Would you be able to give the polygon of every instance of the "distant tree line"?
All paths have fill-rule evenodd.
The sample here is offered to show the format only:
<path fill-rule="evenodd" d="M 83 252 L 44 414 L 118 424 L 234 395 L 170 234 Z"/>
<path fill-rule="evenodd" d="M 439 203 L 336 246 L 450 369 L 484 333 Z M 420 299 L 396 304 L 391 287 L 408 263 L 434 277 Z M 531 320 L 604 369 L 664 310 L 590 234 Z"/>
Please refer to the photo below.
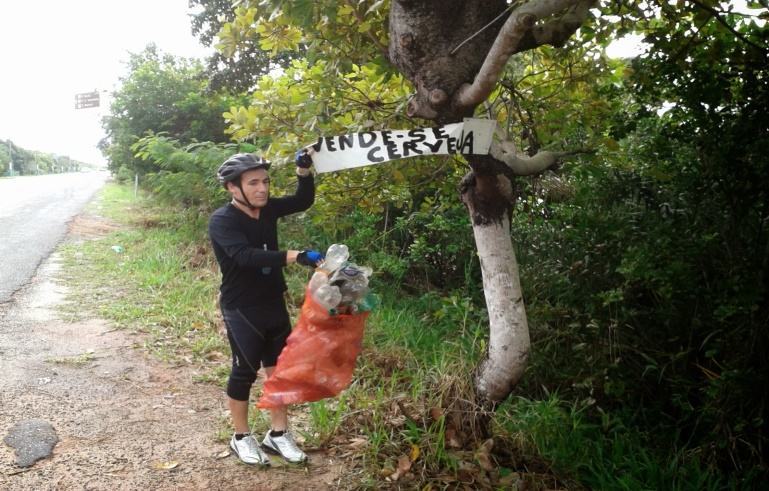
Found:
<path fill-rule="evenodd" d="M 93 165 L 72 159 L 68 156 L 58 155 L 26 149 L 15 144 L 10 140 L 0 140 L 0 175 L 4 176 L 15 175 L 33 175 L 72 172 L 76 172 L 86 168 L 94 168 Z"/>

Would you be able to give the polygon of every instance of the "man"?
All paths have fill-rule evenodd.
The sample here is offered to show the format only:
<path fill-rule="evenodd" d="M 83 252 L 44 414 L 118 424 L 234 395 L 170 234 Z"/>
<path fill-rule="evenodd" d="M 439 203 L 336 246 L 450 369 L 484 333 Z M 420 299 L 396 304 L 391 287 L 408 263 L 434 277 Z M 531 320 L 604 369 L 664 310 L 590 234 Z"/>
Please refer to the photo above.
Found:
<path fill-rule="evenodd" d="M 227 386 L 228 405 L 235 430 L 229 445 L 242 461 L 248 464 L 269 465 L 270 461 L 251 432 L 248 421 L 249 396 L 259 368 L 263 365 L 267 378 L 271 375 L 291 329 L 283 295 L 286 289 L 282 268 L 291 263 L 314 267 L 324 258 L 316 251 L 278 251 L 277 220 L 281 217 L 308 209 L 314 203 L 314 180 L 309 168 L 313 162 L 305 150 L 296 156 L 298 183 L 295 195 L 276 198 L 269 197 L 270 180 L 268 172 L 271 162 L 250 154 L 236 154 L 227 159 L 217 171 L 217 177 L 232 197 L 231 202 L 215 211 L 209 220 L 209 234 L 222 274 L 220 303 L 232 352 L 232 367 Z M 271 428 L 262 440 L 262 447 L 292 463 L 303 463 L 308 457 L 298 448 L 288 429 L 286 406 L 270 410 Z"/>

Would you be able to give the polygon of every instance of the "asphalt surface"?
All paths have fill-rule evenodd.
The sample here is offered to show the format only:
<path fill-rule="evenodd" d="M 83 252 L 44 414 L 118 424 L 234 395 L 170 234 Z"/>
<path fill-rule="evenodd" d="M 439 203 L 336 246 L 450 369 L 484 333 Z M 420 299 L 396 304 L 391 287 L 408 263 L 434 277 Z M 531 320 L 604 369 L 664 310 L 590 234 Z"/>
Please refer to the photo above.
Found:
<path fill-rule="evenodd" d="M 50 254 L 65 235 L 68 222 L 81 211 L 84 206 L 103 185 L 109 174 L 102 172 L 87 172 L 37 176 L 25 176 L 9 178 L 0 178 L 0 304 L 8 302 L 13 294 L 28 282 L 40 264 Z"/>

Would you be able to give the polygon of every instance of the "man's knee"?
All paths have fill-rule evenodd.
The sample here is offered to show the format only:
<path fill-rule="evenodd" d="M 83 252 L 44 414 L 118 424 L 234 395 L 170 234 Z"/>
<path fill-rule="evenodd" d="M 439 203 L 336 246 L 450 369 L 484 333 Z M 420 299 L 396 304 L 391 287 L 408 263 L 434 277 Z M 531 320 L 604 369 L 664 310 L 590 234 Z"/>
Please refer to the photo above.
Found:
<path fill-rule="evenodd" d="M 230 398 L 241 401 L 245 401 L 249 400 L 250 390 L 256 379 L 256 373 L 250 370 L 236 369 L 232 371 L 228 380 L 227 389 L 227 394 Z"/>

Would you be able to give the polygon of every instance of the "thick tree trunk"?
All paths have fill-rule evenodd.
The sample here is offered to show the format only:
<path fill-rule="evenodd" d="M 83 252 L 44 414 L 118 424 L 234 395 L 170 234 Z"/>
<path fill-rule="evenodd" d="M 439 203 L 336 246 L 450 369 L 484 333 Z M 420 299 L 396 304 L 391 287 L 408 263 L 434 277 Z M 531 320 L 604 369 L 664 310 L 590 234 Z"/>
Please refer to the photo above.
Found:
<path fill-rule="evenodd" d="M 520 284 L 518 267 L 511 239 L 508 217 L 506 215 L 502 221 L 486 224 L 474 224 L 473 229 L 482 271 L 484 292 L 490 321 L 490 333 L 487 357 L 479 367 L 476 376 L 476 392 L 485 402 L 496 403 L 503 401 L 511 392 L 525 370 L 530 347 L 530 341 L 526 313 Z"/>
<path fill-rule="evenodd" d="M 519 273 L 510 232 L 510 215 L 515 199 L 512 177 L 503 164 L 491 157 L 474 157 L 470 160 L 475 170 L 464 178 L 460 188 L 462 199 L 470 214 L 477 250 L 481 265 L 484 293 L 489 316 L 490 330 L 487 357 L 478 368 L 476 375 L 476 394 L 480 401 L 492 405 L 502 401 L 509 395 L 525 369 L 530 347 L 528 326 L 519 277 Z"/>
<path fill-rule="evenodd" d="M 441 122 L 456 121 L 473 113 L 473 107 L 457 107 L 452 96 L 473 81 L 505 20 L 504 12 L 509 8 L 505 0 L 393 0 L 390 15 L 390 59 L 415 84 L 416 92 L 409 105 L 408 114 Z M 473 170 L 463 181 L 461 194 L 471 216 L 478 254 L 482 265 L 484 291 L 490 322 L 488 358 L 478 367 L 475 384 L 477 401 L 485 406 L 492 406 L 507 397 L 524 370 L 530 345 L 526 317 L 509 226 L 513 200 L 511 168 L 490 156 L 473 158 L 469 161 Z"/>
<path fill-rule="evenodd" d="M 390 34 L 389 56 L 391 61 L 414 85 L 416 92 L 407 109 L 409 115 L 437 121 L 442 123 L 461 120 L 463 116 L 472 116 L 474 107 L 457 108 L 452 101 L 452 97 L 463 85 L 471 83 L 484 61 L 484 57 L 494 42 L 504 18 L 493 20 L 507 8 L 506 0 L 393 0 L 391 5 L 389 30 Z M 487 29 L 480 29 L 491 22 Z M 454 51 L 463 42 L 462 48 Z"/>

